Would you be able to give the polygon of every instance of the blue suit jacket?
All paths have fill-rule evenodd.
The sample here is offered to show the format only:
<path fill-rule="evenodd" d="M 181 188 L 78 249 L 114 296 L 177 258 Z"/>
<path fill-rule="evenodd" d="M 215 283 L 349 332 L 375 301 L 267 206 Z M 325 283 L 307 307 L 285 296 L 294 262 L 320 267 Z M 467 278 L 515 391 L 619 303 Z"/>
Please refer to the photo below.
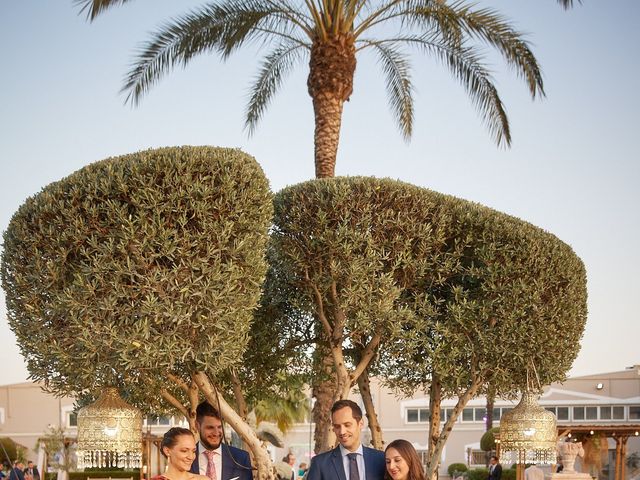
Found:
<path fill-rule="evenodd" d="M 338 447 L 331 450 L 313 457 L 306 477 L 307 480 L 347 480 L 346 477 L 342 458 L 340 448 Z M 365 467 L 365 476 L 366 480 L 383 480 L 386 467 L 384 452 L 367 447 L 363 447 L 363 455 Z"/>
<path fill-rule="evenodd" d="M 253 480 L 253 473 L 249 453 L 236 447 L 226 445 L 221 443 L 222 471 L 221 476 L 222 480 Z M 191 467 L 191 473 L 199 474 L 199 455 L 197 455 Z"/>

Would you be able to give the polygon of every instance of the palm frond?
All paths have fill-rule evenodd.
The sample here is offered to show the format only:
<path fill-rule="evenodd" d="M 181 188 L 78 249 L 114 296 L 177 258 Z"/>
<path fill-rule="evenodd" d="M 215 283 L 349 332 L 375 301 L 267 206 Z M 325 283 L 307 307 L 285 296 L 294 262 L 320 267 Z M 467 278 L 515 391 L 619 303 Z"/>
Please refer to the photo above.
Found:
<path fill-rule="evenodd" d="M 407 57 L 400 52 L 393 44 L 388 45 L 384 42 L 380 42 L 372 40 L 362 40 L 365 47 L 372 47 L 378 55 L 381 63 L 381 66 L 386 78 L 386 86 L 389 103 L 390 108 L 395 118 L 401 132 L 405 140 L 409 140 L 412 134 L 412 130 L 414 114 L 413 108 L 412 87 L 410 73 L 410 64 Z"/>
<path fill-rule="evenodd" d="M 503 57 L 509 66 L 516 70 L 516 74 L 525 80 L 533 99 L 538 95 L 544 96 L 542 74 L 536 59 L 527 42 L 522 39 L 523 35 L 512 28 L 506 20 L 498 13 L 490 9 L 473 10 L 471 6 L 459 1 L 451 4 L 443 2 L 427 2 L 427 6 L 412 6 L 412 11 L 407 11 L 405 16 L 409 21 L 421 23 L 432 31 L 439 31 L 446 42 L 457 42 L 461 44 L 466 36 L 485 42 L 494 47 Z M 426 2 L 410 2 L 418 5 Z"/>
<path fill-rule="evenodd" d="M 87 19 L 92 22 L 95 18 L 108 9 L 115 6 L 122 5 L 131 1 L 132 0 L 74 0 L 74 5 L 80 7 L 79 13 L 87 12 Z"/>
<path fill-rule="evenodd" d="M 456 43 L 446 43 L 436 34 L 424 36 L 406 36 L 384 40 L 395 43 L 403 42 L 415 46 L 434 56 L 448 67 L 452 73 L 460 82 L 471 98 L 472 102 L 480 114 L 492 137 L 498 146 L 509 146 L 511 142 L 510 127 L 505 109 L 489 72 L 473 49 Z"/>
<path fill-rule="evenodd" d="M 212 4 L 163 25 L 141 49 L 126 77 L 122 92 L 127 93 L 126 101 L 137 105 L 144 94 L 164 75 L 177 66 L 186 66 L 193 57 L 201 53 L 217 51 L 224 59 L 248 40 L 262 36 L 280 36 L 284 38 L 292 38 L 289 33 L 293 27 L 288 23 L 290 19 L 275 2 L 267 0 L 242 1 L 231 0 L 220 4 Z"/>
<path fill-rule="evenodd" d="M 574 0 L 557 0 L 560 5 L 565 9 L 568 9 L 573 7 L 574 5 Z M 582 2 L 582 0 L 576 0 L 575 3 L 581 4 Z"/>
<path fill-rule="evenodd" d="M 265 57 L 259 72 L 251 89 L 251 95 L 247 107 L 245 126 L 251 136 L 254 132 L 256 127 L 271 99 L 281 85 L 285 77 L 291 70 L 303 57 L 303 53 L 307 50 L 307 46 L 298 41 L 287 40 L 283 42 L 269 54 Z"/>

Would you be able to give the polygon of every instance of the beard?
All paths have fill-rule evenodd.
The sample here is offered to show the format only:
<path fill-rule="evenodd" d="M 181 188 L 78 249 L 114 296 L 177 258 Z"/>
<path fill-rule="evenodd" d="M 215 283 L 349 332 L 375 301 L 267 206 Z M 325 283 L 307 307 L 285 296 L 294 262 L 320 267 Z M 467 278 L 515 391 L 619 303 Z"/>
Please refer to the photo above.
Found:
<path fill-rule="evenodd" d="M 221 444 L 221 440 L 222 439 L 218 440 L 216 444 L 209 442 L 205 437 L 201 435 L 199 440 L 203 447 L 207 450 L 213 450 L 217 449 L 220 445 Z"/>

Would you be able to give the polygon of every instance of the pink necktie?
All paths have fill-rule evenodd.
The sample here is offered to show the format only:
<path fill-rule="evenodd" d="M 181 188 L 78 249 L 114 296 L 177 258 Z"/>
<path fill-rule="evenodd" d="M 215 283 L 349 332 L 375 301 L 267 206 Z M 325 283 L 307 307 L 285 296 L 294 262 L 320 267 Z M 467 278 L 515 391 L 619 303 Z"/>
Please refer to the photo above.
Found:
<path fill-rule="evenodd" d="M 206 472 L 206 476 L 211 480 L 217 480 L 216 469 L 214 461 L 214 457 L 217 453 L 215 451 L 205 450 L 205 454 L 208 460 Z"/>

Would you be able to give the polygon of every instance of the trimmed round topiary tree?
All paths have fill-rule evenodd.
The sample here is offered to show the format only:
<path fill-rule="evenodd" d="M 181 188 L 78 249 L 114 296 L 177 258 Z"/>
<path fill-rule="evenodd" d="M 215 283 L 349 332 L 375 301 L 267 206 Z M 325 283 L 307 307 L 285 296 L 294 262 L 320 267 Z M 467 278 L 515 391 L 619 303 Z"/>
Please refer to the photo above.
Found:
<path fill-rule="evenodd" d="M 499 435 L 500 427 L 494 427 L 485 432 L 482 436 L 480 442 L 480 449 L 486 452 L 490 452 L 496 449 L 496 439 Z"/>
<path fill-rule="evenodd" d="M 96 162 L 49 186 L 25 202 L 14 215 L 4 236 L 1 272 L 7 302 L 8 318 L 32 377 L 54 392 L 74 395 L 106 385 L 127 386 L 132 392 L 141 391 L 147 398 L 158 396 L 174 381 L 179 387 L 193 382 L 211 399 L 215 377 L 241 360 L 267 268 L 265 254 L 273 208 L 268 182 L 255 159 L 236 149 L 208 147 L 182 147 L 149 150 Z M 253 450 L 259 464 L 263 459 L 260 444 L 228 405 L 219 405 L 225 417 Z M 264 477 L 266 465 L 260 465 Z"/>
<path fill-rule="evenodd" d="M 467 471 L 468 469 L 467 465 L 463 463 L 451 463 L 447 468 L 448 475 L 453 478 L 456 474 L 460 474 Z"/>

